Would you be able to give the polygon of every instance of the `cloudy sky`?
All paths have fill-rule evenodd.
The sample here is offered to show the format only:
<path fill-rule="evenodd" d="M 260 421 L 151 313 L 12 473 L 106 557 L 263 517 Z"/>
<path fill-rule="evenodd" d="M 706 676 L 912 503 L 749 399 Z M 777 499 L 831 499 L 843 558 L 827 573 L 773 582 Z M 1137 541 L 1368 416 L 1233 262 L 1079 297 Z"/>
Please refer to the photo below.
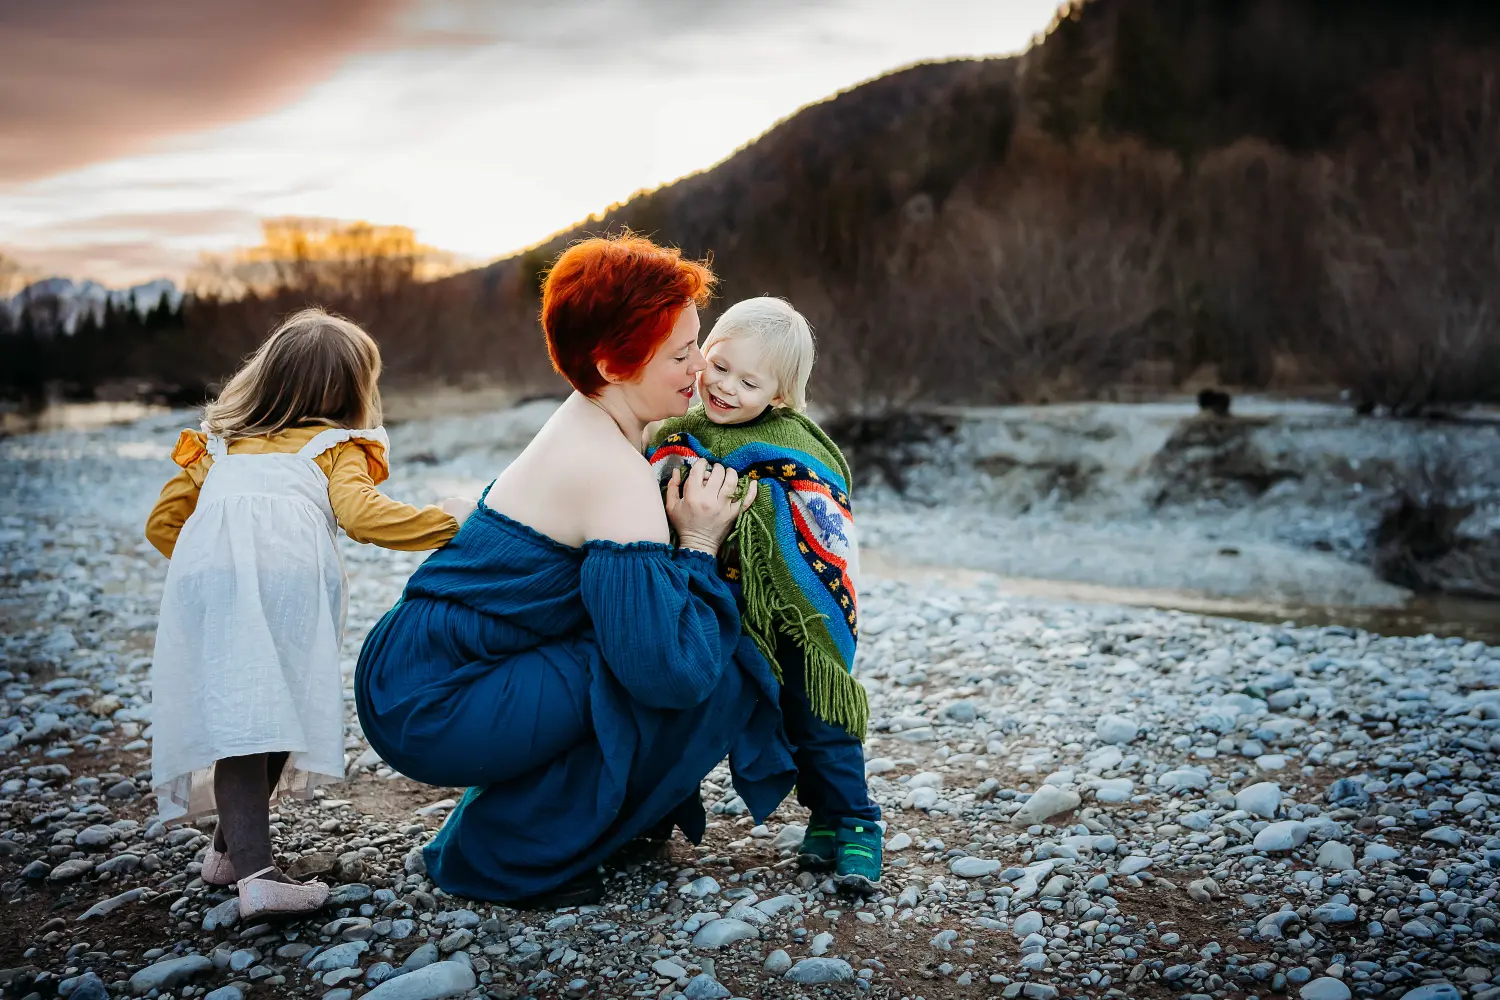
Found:
<path fill-rule="evenodd" d="M 255 243 L 262 216 L 309 215 L 413 226 L 422 241 L 479 261 L 513 252 L 638 191 L 712 165 L 796 109 L 896 67 L 919 60 L 1019 52 L 1046 26 L 1058 0 L 8 0 L 0 2 L 0 250 L 32 271 L 95 278 L 116 286 L 164 275 L 179 279 L 203 254 Z"/>

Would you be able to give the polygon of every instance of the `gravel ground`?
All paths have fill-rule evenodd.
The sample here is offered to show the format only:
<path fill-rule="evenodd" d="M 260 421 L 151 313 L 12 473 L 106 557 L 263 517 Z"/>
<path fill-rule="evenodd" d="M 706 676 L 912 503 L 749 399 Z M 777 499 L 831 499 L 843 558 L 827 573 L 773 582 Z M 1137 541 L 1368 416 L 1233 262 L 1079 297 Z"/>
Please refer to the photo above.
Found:
<path fill-rule="evenodd" d="M 0 969 L 5 996 L 348 997 L 824 997 L 1236 997 L 1282 993 L 1313 1000 L 1364 996 L 1500 1000 L 1500 823 L 1500 649 L 1462 639 L 1382 638 L 1348 628 L 1287 628 L 1176 613 L 1012 599 L 988 585 L 874 578 L 864 584 L 860 676 L 871 692 L 874 731 L 866 751 L 872 792 L 886 810 L 888 868 L 882 895 L 852 899 L 796 869 L 791 853 L 806 817 L 791 803 L 756 828 L 719 771 L 704 782 L 714 814 L 705 845 L 672 844 L 672 859 L 613 871 L 603 906 L 530 914 L 447 896 L 429 882 L 417 853 L 459 793 L 395 776 L 364 744 L 351 704 L 346 742 L 350 779 L 312 800 L 279 804 L 276 849 L 295 873 L 338 885 L 327 909 L 309 921 L 244 927 L 231 896 L 196 877 L 211 826 L 162 828 L 149 793 L 149 656 L 163 563 L 139 536 L 146 509 L 171 469 L 165 457 L 181 415 L 83 433 L 59 432 L 0 441 L 0 490 L 15 500 L 0 520 Z M 396 428 L 396 496 L 425 502 L 492 474 L 546 412 L 536 407 L 462 422 L 426 421 Z M 351 580 L 347 671 L 366 628 L 391 604 L 417 558 L 344 542 Z"/>

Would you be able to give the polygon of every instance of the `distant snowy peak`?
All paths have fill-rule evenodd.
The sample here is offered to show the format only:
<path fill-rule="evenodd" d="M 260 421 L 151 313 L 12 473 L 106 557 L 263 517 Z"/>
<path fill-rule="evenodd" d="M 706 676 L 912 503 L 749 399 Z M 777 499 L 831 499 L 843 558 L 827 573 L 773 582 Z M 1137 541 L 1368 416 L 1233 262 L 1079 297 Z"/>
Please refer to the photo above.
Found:
<path fill-rule="evenodd" d="M 136 311 L 142 316 L 159 305 L 164 296 L 171 308 L 177 309 L 184 295 L 170 279 L 160 279 L 123 289 L 109 289 L 93 281 L 76 282 L 66 277 L 52 277 L 32 283 L 7 302 L 0 300 L 15 316 L 28 307 L 41 307 L 54 303 L 57 318 L 63 330 L 72 334 L 86 314 L 92 314 L 96 320 L 102 317 L 107 302 L 117 308 L 127 308 L 133 301 Z"/>
<path fill-rule="evenodd" d="M 170 307 L 176 309 L 180 304 L 184 295 L 171 280 L 163 278 L 122 290 L 115 290 L 108 293 L 111 300 L 117 305 L 127 304 L 133 294 L 138 308 L 143 311 L 155 307 L 163 296 L 167 296 Z"/>

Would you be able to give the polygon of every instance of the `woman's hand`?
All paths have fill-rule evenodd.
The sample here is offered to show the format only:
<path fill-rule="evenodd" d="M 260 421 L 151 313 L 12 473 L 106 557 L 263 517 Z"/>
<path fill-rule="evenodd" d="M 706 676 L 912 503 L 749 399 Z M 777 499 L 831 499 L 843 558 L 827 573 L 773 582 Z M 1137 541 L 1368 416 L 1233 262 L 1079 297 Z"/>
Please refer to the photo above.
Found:
<path fill-rule="evenodd" d="M 757 481 L 751 480 L 741 500 L 734 500 L 738 484 L 738 474 L 732 469 L 700 460 L 685 470 L 680 467 L 673 470 L 666 494 L 666 509 L 667 515 L 678 536 L 680 546 L 714 555 L 731 529 L 739 511 L 754 502 L 758 486 Z"/>

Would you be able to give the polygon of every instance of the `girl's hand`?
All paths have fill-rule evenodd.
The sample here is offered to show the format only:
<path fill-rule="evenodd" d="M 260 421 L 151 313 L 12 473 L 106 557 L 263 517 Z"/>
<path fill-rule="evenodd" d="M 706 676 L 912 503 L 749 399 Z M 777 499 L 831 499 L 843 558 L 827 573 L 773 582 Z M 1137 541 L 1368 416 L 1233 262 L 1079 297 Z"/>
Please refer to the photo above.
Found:
<path fill-rule="evenodd" d="M 440 508 L 453 517 L 461 526 L 466 520 L 477 508 L 477 504 L 475 500 L 464 498 L 447 498 L 439 504 Z"/>
<path fill-rule="evenodd" d="M 750 481 L 741 499 L 736 500 L 738 477 L 735 471 L 720 465 L 699 461 L 686 469 L 673 469 L 666 493 L 666 509 L 669 520 L 677 533 L 680 546 L 714 555 L 731 529 L 740 510 L 753 503 L 759 485 L 755 480 Z"/>

